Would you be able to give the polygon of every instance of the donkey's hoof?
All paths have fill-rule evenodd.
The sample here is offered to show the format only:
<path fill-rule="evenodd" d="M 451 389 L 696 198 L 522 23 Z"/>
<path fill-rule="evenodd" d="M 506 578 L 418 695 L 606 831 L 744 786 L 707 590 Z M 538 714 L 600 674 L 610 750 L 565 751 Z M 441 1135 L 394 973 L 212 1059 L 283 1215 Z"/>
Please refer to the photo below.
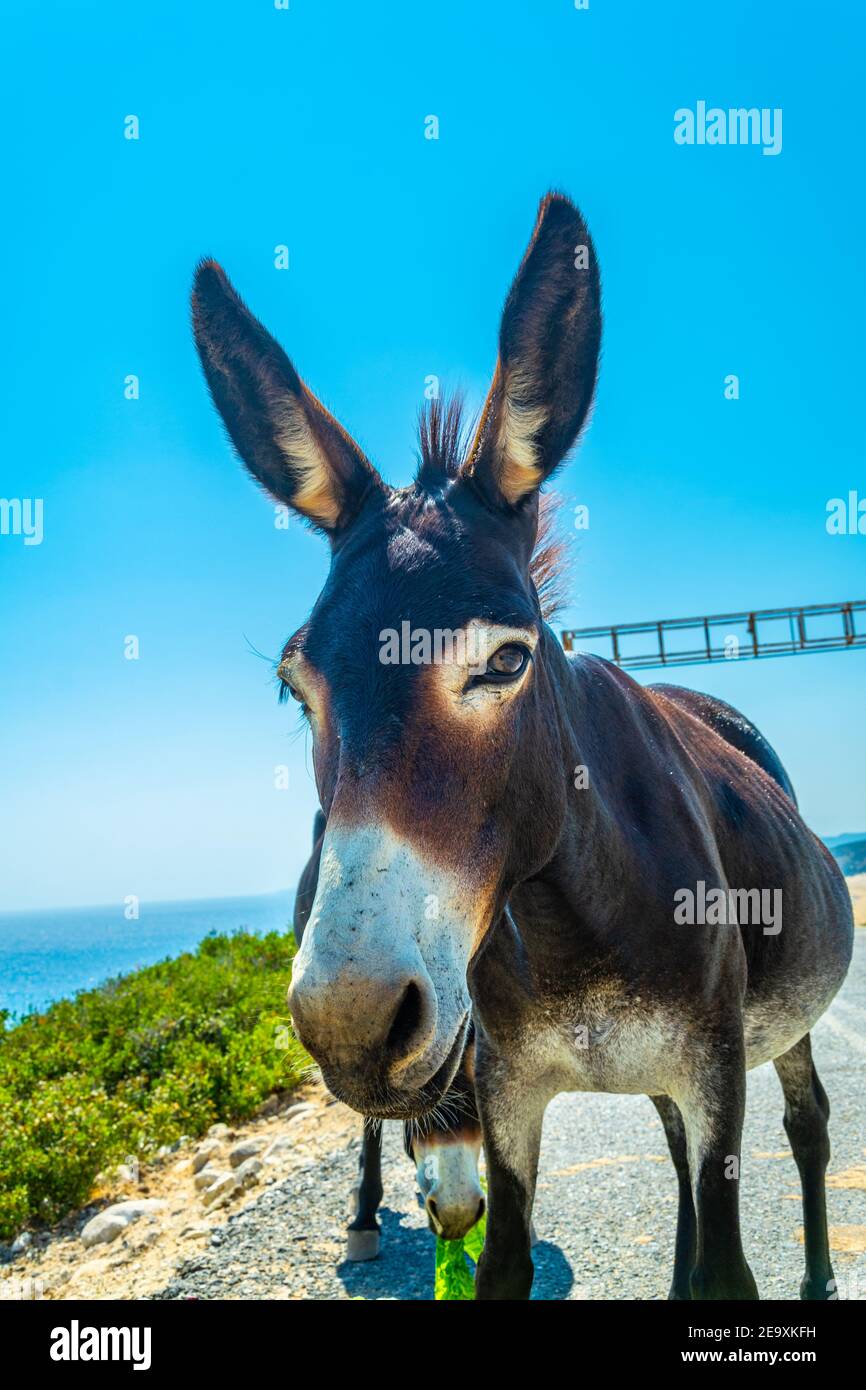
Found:
<path fill-rule="evenodd" d="M 351 1262 L 365 1262 L 377 1258 L 380 1252 L 380 1233 L 376 1230 L 348 1230 L 347 1235 L 347 1242 L 346 1259 Z"/>
<path fill-rule="evenodd" d="M 828 1278 L 811 1278 L 807 1274 L 803 1279 L 800 1286 L 800 1299 L 808 1301 L 819 1301 L 838 1300 L 840 1295 L 836 1280 L 831 1270 Z"/>
<path fill-rule="evenodd" d="M 534 1248 L 540 1241 L 533 1223 L 531 1220 L 530 1225 L 530 1248 Z"/>

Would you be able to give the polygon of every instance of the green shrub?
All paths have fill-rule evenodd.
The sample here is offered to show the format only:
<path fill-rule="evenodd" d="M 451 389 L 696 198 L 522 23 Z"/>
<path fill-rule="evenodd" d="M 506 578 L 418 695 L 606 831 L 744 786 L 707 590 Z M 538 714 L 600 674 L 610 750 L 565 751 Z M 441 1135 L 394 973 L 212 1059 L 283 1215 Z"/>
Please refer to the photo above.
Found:
<path fill-rule="evenodd" d="M 299 1082 L 309 1059 L 278 1019 L 283 1011 L 294 949 L 293 938 L 275 933 L 260 937 L 240 932 L 207 937 L 195 952 L 135 972 L 32 1015 L 5 1032 L 0 1026 L 0 1238 L 8 1239 L 26 1225 L 54 1221 L 89 1199 L 97 1173 L 131 1155 L 143 1160 L 182 1135 L 198 1136 L 214 1121 L 240 1119 L 251 1114 L 271 1091 L 291 1088 Z"/>

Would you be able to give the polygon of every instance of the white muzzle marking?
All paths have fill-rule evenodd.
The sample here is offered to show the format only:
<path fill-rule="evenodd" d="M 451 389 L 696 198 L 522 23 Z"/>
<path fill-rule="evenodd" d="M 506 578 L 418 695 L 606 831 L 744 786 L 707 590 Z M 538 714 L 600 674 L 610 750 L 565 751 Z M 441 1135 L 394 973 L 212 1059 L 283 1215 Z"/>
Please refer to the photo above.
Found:
<path fill-rule="evenodd" d="M 387 991 L 404 989 L 407 981 L 417 982 L 425 999 L 426 1011 L 413 1045 L 395 1062 L 389 1079 L 407 1087 L 423 1084 L 445 1061 L 470 1005 L 466 974 L 477 924 L 478 896 L 456 876 L 425 860 L 407 843 L 382 826 L 347 828 L 328 826 L 323 844 L 316 895 L 300 949 L 294 963 L 292 992 L 303 1012 L 314 1054 L 319 1030 L 322 1050 L 330 1056 L 345 1055 L 376 1043 Z"/>

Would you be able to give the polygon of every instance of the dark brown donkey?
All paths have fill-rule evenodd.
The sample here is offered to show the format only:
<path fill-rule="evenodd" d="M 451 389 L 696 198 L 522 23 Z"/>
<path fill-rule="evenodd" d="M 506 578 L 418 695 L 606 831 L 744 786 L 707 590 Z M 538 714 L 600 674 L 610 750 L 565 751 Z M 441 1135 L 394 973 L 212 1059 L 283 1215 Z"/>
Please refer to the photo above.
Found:
<path fill-rule="evenodd" d="M 404 1149 L 414 1165 L 431 1232 L 446 1240 L 461 1239 L 481 1218 L 486 1207 L 478 1170 L 482 1134 L 474 1094 L 474 1034 L 471 1029 L 461 1064 L 449 1089 L 432 1113 L 404 1122 Z M 350 1262 L 375 1259 L 380 1249 L 380 1227 L 376 1216 L 383 1196 L 381 1168 L 382 1121 L 364 1118 L 358 1177 L 351 1193 L 346 1253 Z M 293 928 L 300 946 L 315 898 L 326 820 L 320 810 L 314 820 L 312 854 L 300 878 L 295 899 Z"/>
<path fill-rule="evenodd" d="M 488 1171 L 489 1223 L 476 1285 L 481 1298 L 526 1298 L 532 1282 L 530 1222 L 544 1107 L 564 1089 L 646 1093 L 661 1113 L 681 1185 L 673 1296 L 724 1299 L 756 1297 L 756 1286 L 742 1249 L 738 1210 L 739 1160 L 747 1069 L 774 1058 L 785 1095 L 785 1123 L 803 1182 L 807 1298 L 825 1298 L 831 1280 L 824 1198 L 828 1105 L 811 1060 L 809 1032 L 843 982 L 852 949 L 852 914 L 845 883 L 831 856 L 801 820 L 778 762 L 754 727 L 719 701 L 670 689 L 644 689 L 615 666 L 589 655 L 569 659 L 544 619 L 530 571 L 541 487 L 578 438 L 593 399 L 600 340 L 600 290 L 596 256 L 581 215 L 564 196 L 548 196 L 504 308 L 495 375 L 476 433 L 463 458 L 454 426 L 424 431 L 422 470 L 409 488 L 392 489 L 301 380 L 285 353 L 246 309 L 217 264 L 200 266 L 194 292 L 194 331 L 210 390 L 238 452 L 259 483 L 327 535 L 332 552 L 329 576 L 309 618 L 285 646 L 280 679 L 309 713 L 318 796 L 327 817 L 317 892 L 289 991 L 293 1021 L 332 1090 L 365 1115 L 408 1118 L 430 1111 L 447 1091 L 460 1064 L 472 1006 L 476 1030 L 476 1085 Z"/>

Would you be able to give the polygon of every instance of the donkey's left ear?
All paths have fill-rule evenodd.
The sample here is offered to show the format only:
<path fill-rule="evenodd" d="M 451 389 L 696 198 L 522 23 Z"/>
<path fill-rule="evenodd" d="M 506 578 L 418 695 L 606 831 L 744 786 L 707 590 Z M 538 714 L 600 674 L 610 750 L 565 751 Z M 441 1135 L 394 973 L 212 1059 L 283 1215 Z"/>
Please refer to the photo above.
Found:
<path fill-rule="evenodd" d="M 580 212 L 565 196 L 551 193 L 541 203 L 534 232 L 503 309 L 496 372 L 464 470 L 493 503 L 513 507 L 535 491 L 563 460 L 587 419 L 596 384 L 601 331 L 600 280 L 594 247 Z"/>

